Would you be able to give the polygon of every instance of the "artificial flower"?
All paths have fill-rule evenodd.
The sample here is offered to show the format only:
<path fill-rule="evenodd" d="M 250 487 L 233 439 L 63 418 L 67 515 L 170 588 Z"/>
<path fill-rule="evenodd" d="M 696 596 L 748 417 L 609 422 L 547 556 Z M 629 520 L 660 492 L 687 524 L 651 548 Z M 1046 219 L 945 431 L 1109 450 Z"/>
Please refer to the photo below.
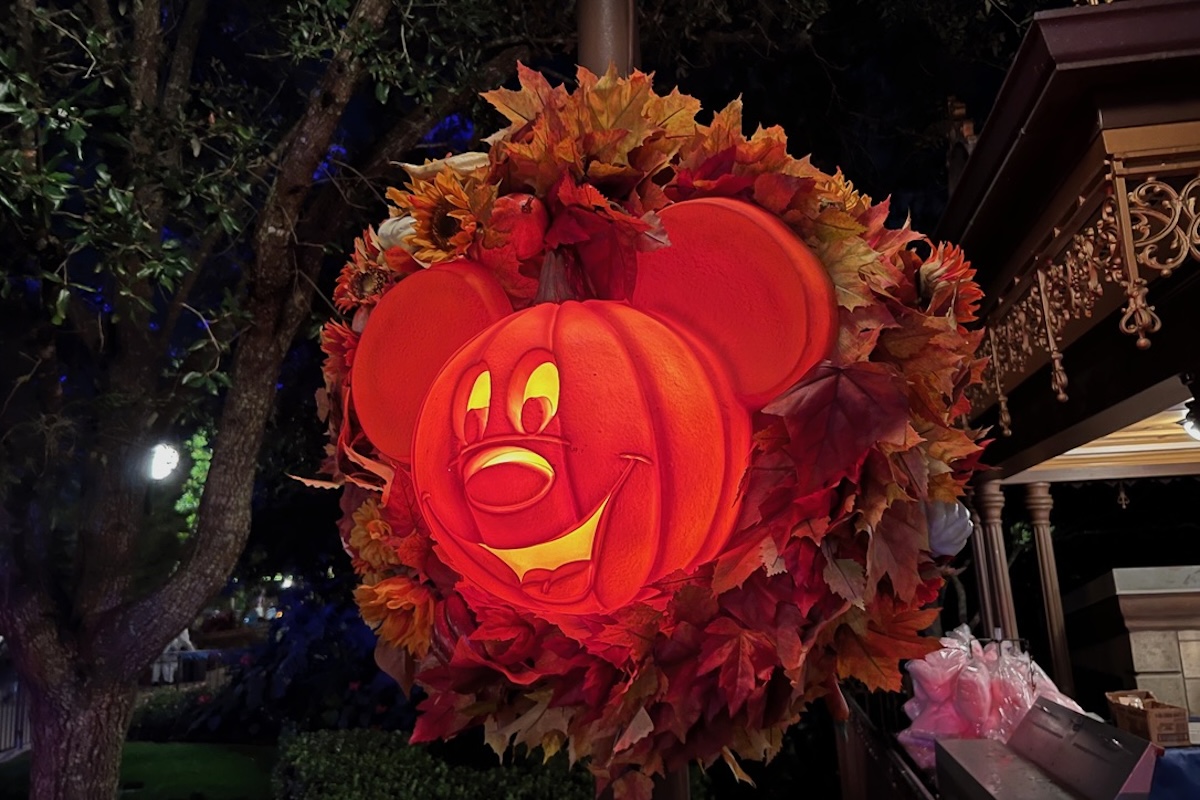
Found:
<path fill-rule="evenodd" d="M 452 259 L 463 255 L 472 242 L 478 223 L 478 199 L 472 197 L 471 189 L 479 187 L 472 178 L 465 178 L 452 170 L 444 169 L 431 180 L 414 179 L 405 193 L 391 188 L 387 194 L 401 212 L 410 215 L 413 221 L 413 232 L 405 239 L 414 249 L 413 255 L 417 260 L 432 264 Z"/>
<path fill-rule="evenodd" d="M 378 500 L 374 496 L 363 503 L 352 515 L 353 525 L 350 532 L 348 545 L 354 557 L 355 567 L 360 573 L 377 575 L 400 565 L 396 547 L 400 537 L 396 536 L 391 526 L 382 516 Z"/>
<path fill-rule="evenodd" d="M 374 627 L 381 640 L 393 646 L 405 649 L 419 657 L 423 656 L 429 651 L 433 621 L 434 597 L 428 588 L 405 576 L 396 576 L 371 584 L 361 585 L 355 592 L 355 599 L 365 623 Z"/>
<path fill-rule="evenodd" d="M 415 271 L 421 266 L 405 248 L 399 245 L 389 246 L 384 244 L 373 229 L 368 228 L 363 235 L 355 240 L 355 248 L 350 260 L 344 266 L 337 281 L 333 296 L 335 306 L 344 313 L 360 307 L 373 305 L 393 284 L 405 275 Z"/>

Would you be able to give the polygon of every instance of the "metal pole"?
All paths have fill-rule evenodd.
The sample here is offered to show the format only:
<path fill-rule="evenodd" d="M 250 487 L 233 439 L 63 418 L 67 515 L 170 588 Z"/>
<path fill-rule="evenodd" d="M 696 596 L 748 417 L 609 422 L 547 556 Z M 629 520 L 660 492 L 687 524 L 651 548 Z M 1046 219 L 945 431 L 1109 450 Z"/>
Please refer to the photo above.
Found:
<path fill-rule="evenodd" d="M 1074 686 L 1062 604 L 1050 527 L 1050 515 L 1053 505 L 1049 482 L 1035 482 L 1027 486 L 1027 505 L 1031 518 L 1036 545 L 1050 647 L 1052 674 L 1060 690 L 1069 696 L 1074 696 Z"/>
<path fill-rule="evenodd" d="M 604 74 L 614 64 L 619 75 L 627 76 L 639 63 L 635 0 L 579 0 L 577 4 L 578 48 L 579 64 L 597 74 Z"/>

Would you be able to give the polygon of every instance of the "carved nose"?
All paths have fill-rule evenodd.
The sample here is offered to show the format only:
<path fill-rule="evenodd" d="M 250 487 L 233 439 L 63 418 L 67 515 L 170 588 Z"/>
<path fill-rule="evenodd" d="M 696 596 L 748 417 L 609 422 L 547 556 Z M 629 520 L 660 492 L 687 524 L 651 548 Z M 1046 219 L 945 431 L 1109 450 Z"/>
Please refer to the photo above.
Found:
<path fill-rule="evenodd" d="M 463 468 L 465 490 L 468 502 L 477 509 L 494 513 L 512 513 L 526 509 L 540 501 L 549 493 L 555 477 L 554 469 L 544 457 L 526 448 L 514 446 L 499 446 L 485 449 L 468 459 Z"/>

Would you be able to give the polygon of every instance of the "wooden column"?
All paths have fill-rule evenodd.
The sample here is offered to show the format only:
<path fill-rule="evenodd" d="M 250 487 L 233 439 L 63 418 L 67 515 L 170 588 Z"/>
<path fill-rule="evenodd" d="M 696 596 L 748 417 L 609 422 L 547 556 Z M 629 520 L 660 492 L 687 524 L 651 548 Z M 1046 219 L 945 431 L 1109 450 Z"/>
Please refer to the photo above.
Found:
<path fill-rule="evenodd" d="M 997 625 L 991 573 L 985 535 L 978 511 L 973 489 L 968 487 L 967 505 L 969 510 L 972 527 L 971 545 L 978 591 L 982 626 L 985 636 L 990 636 Z"/>
<path fill-rule="evenodd" d="M 1035 482 L 1027 486 L 1027 507 L 1030 514 L 1037 552 L 1051 656 L 1051 673 L 1060 690 L 1069 696 L 1074 696 L 1075 692 L 1054 550 L 1051 536 L 1050 515 L 1053 505 L 1049 482 Z"/>
<path fill-rule="evenodd" d="M 988 555 L 988 568 L 990 575 L 995 614 L 994 625 L 1000 628 L 1003 637 L 1014 639 L 1019 638 L 1007 561 L 1002 516 L 1004 497 L 1001 485 L 997 480 L 988 480 L 980 483 L 976 492 L 977 503 L 983 525 L 984 545 Z"/>
<path fill-rule="evenodd" d="M 604 74 L 613 63 L 620 75 L 627 75 L 637 66 L 639 61 L 636 13 L 634 0 L 577 0 L 577 22 L 579 37 L 578 56 L 579 64 L 597 74 Z"/>

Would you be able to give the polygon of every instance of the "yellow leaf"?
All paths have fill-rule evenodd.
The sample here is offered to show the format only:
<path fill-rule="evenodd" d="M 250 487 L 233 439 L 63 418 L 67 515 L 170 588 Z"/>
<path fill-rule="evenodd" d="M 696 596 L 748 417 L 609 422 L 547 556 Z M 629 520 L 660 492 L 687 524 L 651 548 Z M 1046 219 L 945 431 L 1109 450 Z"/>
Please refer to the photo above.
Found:
<path fill-rule="evenodd" d="M 857 236 L 831 241 L 812 241 L 816 253 L 829 272 L 836 290 L 838 304 L 850 311 L 870 304 L 872 300 L 871 292 L 862 276 L 863 270 L 874 264 L 878 257 L 876 252 Z"/>
<path fill-rule="evenodd" d="M 641 142 L 650 126 L 642 114 L 643 109 L 652 94 L 649 76 L 637 70 L 626 80 L 619 77 L 614 66 L 610 66 L 608 72 L 591 87 L 580 92 L 594 122 L 593 129 L 604 130 L 623 130 L 629 132 L 623 144 L 628 146 L 631 141 Z"/>
<path fill-rule="evenodd" d="M 651 95 L 646 102 L 642 111 L 643 116 L 651 125 L 662 130 L 667 139 L 689 139 L 696 134 L 697 126 L 695 118 L 701 108 L 700 101 L 692 96 L 681 94 L 677 87 L 665 96 Z"/>
<path fill-rule="evenodd" d="M 518 72 L 521 89 L 515 91 L 502 88 L 482 93 L 482 97 L 513 123 L 520 125 L 531 121 L 546 108 L 562 106 L 568 96 L 566 90 L 561 86 L 553 88 L 542 74 L 518 63 Z"/>
<path fill-rule="evenodd" d="M 866 227 L 859 222 L 856 218 L 842 209 L 830 206 L 821 211 L 815 221 L 815 233 L 821 240 L 830 242 L 857 236 L 865 231 Z"/>
<path fill-rule="evenodd" d="M 738 781 L 746 783 L 752 787 L 756 786 L 754 782 L 741 766 L 733 752 L 727 747 L 722 748 L 722 758 L 729 767 Z"/>

